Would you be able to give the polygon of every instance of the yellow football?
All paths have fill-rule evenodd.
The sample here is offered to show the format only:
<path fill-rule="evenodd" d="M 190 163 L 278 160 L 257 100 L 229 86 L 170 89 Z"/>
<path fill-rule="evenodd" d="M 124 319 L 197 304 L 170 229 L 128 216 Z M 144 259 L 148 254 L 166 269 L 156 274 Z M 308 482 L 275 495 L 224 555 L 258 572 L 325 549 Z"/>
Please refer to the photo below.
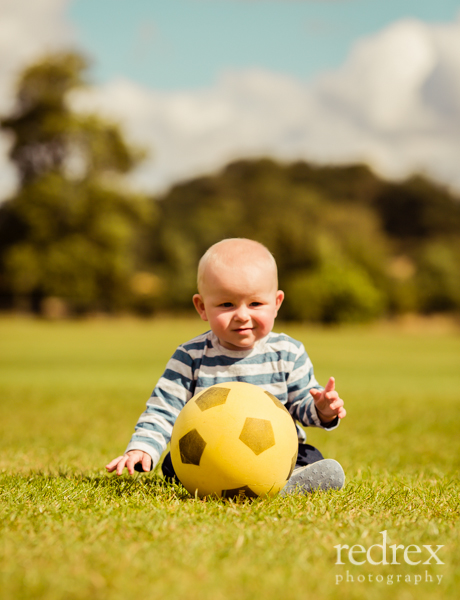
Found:
<path fill-rule="evenodd" d="M 190 493 L 202 497 L 210 495 L 222 497 L 253 497 L 276 494 L 284 487 L 292 472 L 297 458 L 298 442 L 294 421 L 282 403 L 273 395 L 257 386 L 241 382 L 230 382 L 217 384 L 199 393 L 190 400 L 179 413 L 173 429 L 171 441 L 171 457 L 173 466 L 179 480 Z"/>

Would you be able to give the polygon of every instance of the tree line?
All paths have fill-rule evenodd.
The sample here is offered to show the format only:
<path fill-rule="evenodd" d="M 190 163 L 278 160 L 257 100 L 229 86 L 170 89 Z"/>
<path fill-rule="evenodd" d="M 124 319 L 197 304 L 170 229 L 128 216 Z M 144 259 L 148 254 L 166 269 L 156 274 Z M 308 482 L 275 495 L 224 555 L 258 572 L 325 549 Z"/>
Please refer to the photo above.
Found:
<path fill-rule="evenodd" d="M 281 318 L 330 323 L 360 321 L 407 312 L 460 312 L 460 199 L 444 187 L 418 175 L 401 182 L 384 181 L 364 165 L 320 166 L 301 161 L 285 164 L 266 159 L 235 161 L 217 173 L 176 184 L 164 195 L 152 198 L 131 193 L 122 180 L 143 159 L 143 151 L 128 145 L 118 125 L 95 116 L 72 112 L 68 100 L 72 91 L 86 84 L 86 61 L 76 53 L 52 55 L 26 69 L 18 82 L 16 105 L 11 114 L 0 122 L 1 128 L 12 135 L 11 158 L 16 166 L 20 182 L 18 193 L 0 206 L 0 300 L 3 310 L 21 306 L 40 313 L 52 298 L 74 315 L 94 311 L 132 311 L 147 316 L 161 310 L 189 310 L 196 287 L 196 266 L 201 255 L 213 243 L 227 237 L 248 237 L 264 243 L 273 253 L 279 266 L 280 286 L 287 294 L 280 314 Z"/>

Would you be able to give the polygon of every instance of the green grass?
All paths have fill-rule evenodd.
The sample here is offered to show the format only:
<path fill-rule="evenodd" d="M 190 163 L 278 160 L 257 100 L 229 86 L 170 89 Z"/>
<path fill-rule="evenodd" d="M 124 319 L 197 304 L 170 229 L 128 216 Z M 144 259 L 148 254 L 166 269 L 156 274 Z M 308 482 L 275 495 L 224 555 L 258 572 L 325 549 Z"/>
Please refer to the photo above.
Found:
<path fill-rule="evenodd" d="M 202 331 L 199 319 L 111 320 L 53 323 L 23 319 L 0 319 L 0 597 L 4 600 L 36 599 L 55 600 L 128 600 L 132 598 L 223 600 L 263 598 L 268 600 L 315 599 L 456 599 L 460 588 L 459 468 L 460 438 L 457 432 L 460 413 L 460 336 L 458 330 L 405 330 L 395 327 L 322 329 L 291 326 L 282 328 L 305 343 L 321 383 L 333 374 L 349 413 L 337 431 L 308 430 L 308 441 L 344 465 L 348 485 L 341 491 L 241 503 L 193 499 L 181 488 L 167 485 L 157 473 L 119 478 L 105 474 L 104 464 L 124 450 L 135 422 L 175 345 Z M 393 565 L 336 565 L 336 544 L 371 546 L 380 543 L 385 529 L 392 545 L 443 545 L 438 554 L 445 564 Z M 423 579 L 415 586 L 415 575 Z"/>

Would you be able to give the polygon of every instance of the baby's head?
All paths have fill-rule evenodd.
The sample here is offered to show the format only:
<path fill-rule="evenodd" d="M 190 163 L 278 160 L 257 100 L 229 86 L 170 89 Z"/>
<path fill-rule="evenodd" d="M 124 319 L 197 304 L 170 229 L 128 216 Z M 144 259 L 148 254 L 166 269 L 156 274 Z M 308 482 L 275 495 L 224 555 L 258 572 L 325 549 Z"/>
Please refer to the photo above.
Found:
<path fill-rule="evenodd" d="M 212 330 L 218 338 L 221 345 L 230 350 L 249 350 L 260 339 L 266 336 L 271 330 L 279 308 L 285 295 L 278 287 L 276 261 L 265 246 L 252 240 L 240 238 L 233 238 L 221 241 L 209 248 L 200 261 L 198 269 L 198 293 L 193 298 L 194 305 L 203 320 L 209 321 Z"/>

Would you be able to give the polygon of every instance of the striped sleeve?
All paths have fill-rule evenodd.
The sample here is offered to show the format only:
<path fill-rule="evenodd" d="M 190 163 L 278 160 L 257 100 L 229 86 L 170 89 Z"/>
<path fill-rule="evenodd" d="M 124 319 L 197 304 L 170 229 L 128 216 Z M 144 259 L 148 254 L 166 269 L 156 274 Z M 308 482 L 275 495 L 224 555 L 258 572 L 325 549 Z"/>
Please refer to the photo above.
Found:
<path fill-rule="evenodd" d="M 151 456 L 153 468 L 159 461 L 170 440 L 174 423 L 180 411 L 185 404 L 193 396 L 193 358 L 184 346 L 180 346 L 166 365 L 165 371 L 159 380 L 147 403 L 146 409 L 141 415 L 135 427 L 135 431 L 125 452 L 132 450 L 142 450 Z"/>
<path fill-rule="evenodd" d="M 311 389 L 323 390 L 324 388 L 315 379 L 313 367 L 312 363 L 304 347 L 300 342 L 292 370 L 289 374 L 287 381 L 288 391 L 288 399 L 286 406 L 293 418 L 305 426 L 314 426 L 326 429 L 334 429 L 338 424 L 338 419 L 326 424 L 322 423 L 317 413 L 313 398 L 310 392 Z"/>

